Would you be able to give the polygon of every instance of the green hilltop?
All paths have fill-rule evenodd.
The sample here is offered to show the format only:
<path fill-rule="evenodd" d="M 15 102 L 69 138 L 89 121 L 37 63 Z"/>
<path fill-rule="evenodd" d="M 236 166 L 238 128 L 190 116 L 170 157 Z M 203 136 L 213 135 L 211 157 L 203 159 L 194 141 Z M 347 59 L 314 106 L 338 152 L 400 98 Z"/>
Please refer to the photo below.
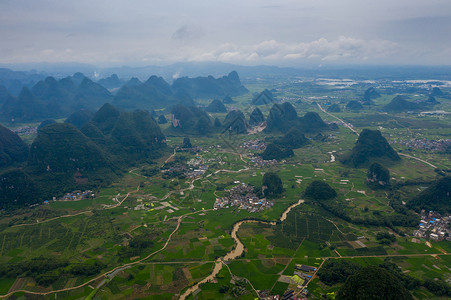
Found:
<path fill-rule="evenodd" d="M 13 165 L 19 163 L 23 162 L 27 160 L 28 152 L 28 147 L 17 134 L 13 132 L 4 126 L 0 125 L 0 168 L 8 167 Z"/>
<path fill-rule="evenodd" d="M 367 164 L 375 160 L 380 159 L 387 159 L 392 162 L 400 161 L 401 159 L 394 149 L 390 146 L 386 139 L 382 136 L 381 132 L 377 130 L 363 129 L 351 152 L 349 154 L 342 158 L 342 162 L 351 166 L 356 167 Z"/>
<path fill-rule="evenodd" d="M 407 206 L 418 211 L 424 209 L 427 211 L 431 210 L 438 211 L 444 214 L 451 212 L 450 206 L 451 202 L 451 176 L 447 176 L 437 180 L 431 184 L 428 188 L 424 190 L 416 196 L 411 200 L 407 202 Z"/>

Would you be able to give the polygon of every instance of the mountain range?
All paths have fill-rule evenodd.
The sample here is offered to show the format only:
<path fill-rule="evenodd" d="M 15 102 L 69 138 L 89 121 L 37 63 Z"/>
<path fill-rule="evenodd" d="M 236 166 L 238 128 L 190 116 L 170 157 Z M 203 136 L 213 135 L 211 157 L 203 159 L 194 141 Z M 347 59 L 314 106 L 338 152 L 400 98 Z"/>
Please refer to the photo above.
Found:
<path fill-rule="evenodd" d="M 24 87 L 17 97 L 11 95 L 6 88 L 0 88 L 0 119 L 9 123 L 40 121 L 48 118 L 63 117 L 81 109 L 94 111 L 98 109 L 105 103 L 109 102 L 116 106 L 127 110 L 142 109 L 150 110 L 154 109 L 167 108 L 179 103 L 189 106 L 194 106 L 194 99 L 199 98 L 235 96 L 244 94 L 249 91 L 242 85 L 237 72 L 232 72 L 225 76 L 216 79 L 211 76 L 192 78 L 185 77 L 175 80 L 171 86 L 162 77 L 152 76 L 146 81 L 141 83 L 136 77 L 123 84 L 121 88 L 117 87 L 122 83 L 115 74 L 97 83 L 80 73 L 58 80 L 53 77 L 49 77 L 39 81 L 30 88 Z M 118 92 L 114 95 L 104 86 L 115 88 Z"/>
<path fill-rule="evenodd" d="M 141 162 L 148 162 L 161 156 L 166 146 L 165 137 L 162 133 L 159 126 L 147 111 L 138 110 L 131 112 L 121 111 L 107 103 L 100 108 L 80 129 L 69 123 L 54 123 L 41 127 L 36 137 L 29 149 L 16 134 L 0 126 L 1 141 L 0 146 L 0 154 L 2 171 L 0 175 L 0 207 L 5 208 L 33 204 L 75 189 L 97 188 L 110 183 L 129 167 Z M 23 191 L 24 186 L 27 192 Z"/>
<path fill-rule="evenodd" d="M 303 133 L 313 133 L 322 131 L 330 129 L 329 127 L 321 118 L 316 112 L 307 112 L 303 117 L 299 117 L 296 111 L 292 105 L 287 102 L 280 104 L 274 104 L 270 110 L 269 114 L 266 121 L 267 125 L 265 129 L 266 132 L 270 132 L 279 131 L 285 133 L 294 126 Z"/>

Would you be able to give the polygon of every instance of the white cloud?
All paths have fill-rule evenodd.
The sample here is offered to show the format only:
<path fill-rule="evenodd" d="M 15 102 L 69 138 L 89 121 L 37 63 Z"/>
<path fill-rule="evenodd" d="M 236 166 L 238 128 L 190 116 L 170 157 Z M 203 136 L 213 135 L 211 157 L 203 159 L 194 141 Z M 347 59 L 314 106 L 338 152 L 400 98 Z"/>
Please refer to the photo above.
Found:
<path fill-rule="evenodd" d="M 371 59 L 389 58 L 398 53 L 402 49 L 397 43 L 385 40 L 365 40 L 341 36 L 334 40 L 330 40 L 323 38 L 313 41 L 294 44 L 282 43 L 275 40 L 264 41 L 254 45 L 244 45 L 242 46 L 229 43 L 223 44 L 213 50 L 194 55 L 187 59 L 195 61 L 215 61 L 234 62 L 257 61 L 261 62 L 270 61 L 318 60 L 321 61 L 351 61 L 356 62 Z"/>

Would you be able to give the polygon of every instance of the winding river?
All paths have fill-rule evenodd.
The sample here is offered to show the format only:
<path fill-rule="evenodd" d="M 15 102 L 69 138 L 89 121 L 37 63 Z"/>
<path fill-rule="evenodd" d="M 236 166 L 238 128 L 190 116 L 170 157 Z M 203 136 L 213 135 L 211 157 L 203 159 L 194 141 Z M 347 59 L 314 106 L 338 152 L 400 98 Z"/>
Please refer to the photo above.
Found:
<path fill-rule="evenodd" d="M 179 299 L 183 300 L 187 298 L 190 294 L 194 292 L 203 284 L 213 280 L 220 271 L 224 263 L 235 259 L 241 256 L 244 251 L 244 245 L 238 237 L 237 233 L 240 227 L 244 223 L 264 223 L 273 225 L 277 225 L 275 221 L 267 221 L 247 220 L 243 220 L 234 224 L 232 229 L 231 236 L 234 240 L 237 246 L 229 252 L 223 257 L 216 260 L 214 268 L 211 274 L 193 286 L 189 288 L 181 295 Z M 305 202 L 302 198 L 297 203 L 290 205 L 282 214 L 279 221 L 284 221 L 291 209 Z"/>

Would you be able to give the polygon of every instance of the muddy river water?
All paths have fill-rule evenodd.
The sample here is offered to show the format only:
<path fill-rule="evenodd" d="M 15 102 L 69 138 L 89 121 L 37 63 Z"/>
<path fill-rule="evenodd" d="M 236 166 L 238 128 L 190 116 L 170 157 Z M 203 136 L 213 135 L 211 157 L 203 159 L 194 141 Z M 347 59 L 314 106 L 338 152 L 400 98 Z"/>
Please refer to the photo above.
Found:
<path fill-rule="evenodd" d="M 181 295 L 179 299 L 183 300 L 187 298 L 190 294 L 196 291 L 201 285 L 205 283 L 213 280 L 223 267 L 223 263 L 230 261 L 237 258 L 241 256 L 244 251 L 244 246 L 240 239 L 238 238 L 237 233 L 240 227 L 244 223 L 264 223 L 274 225 L 276 225 L 276 222 L 272 221 L 243 220 L 234 224 L 231 234 L 231 236 L 234 240 L 236 244 L 235 248 L 230 251 L 224 257 L 216 259 L 214 268 L 211 274 L 188 289 Z M 296 203 L 291 205 L 281 214 L 280 221 L 284 221 L 291 209 L 303 203 L 305 201 L 301 199 Z"/>

